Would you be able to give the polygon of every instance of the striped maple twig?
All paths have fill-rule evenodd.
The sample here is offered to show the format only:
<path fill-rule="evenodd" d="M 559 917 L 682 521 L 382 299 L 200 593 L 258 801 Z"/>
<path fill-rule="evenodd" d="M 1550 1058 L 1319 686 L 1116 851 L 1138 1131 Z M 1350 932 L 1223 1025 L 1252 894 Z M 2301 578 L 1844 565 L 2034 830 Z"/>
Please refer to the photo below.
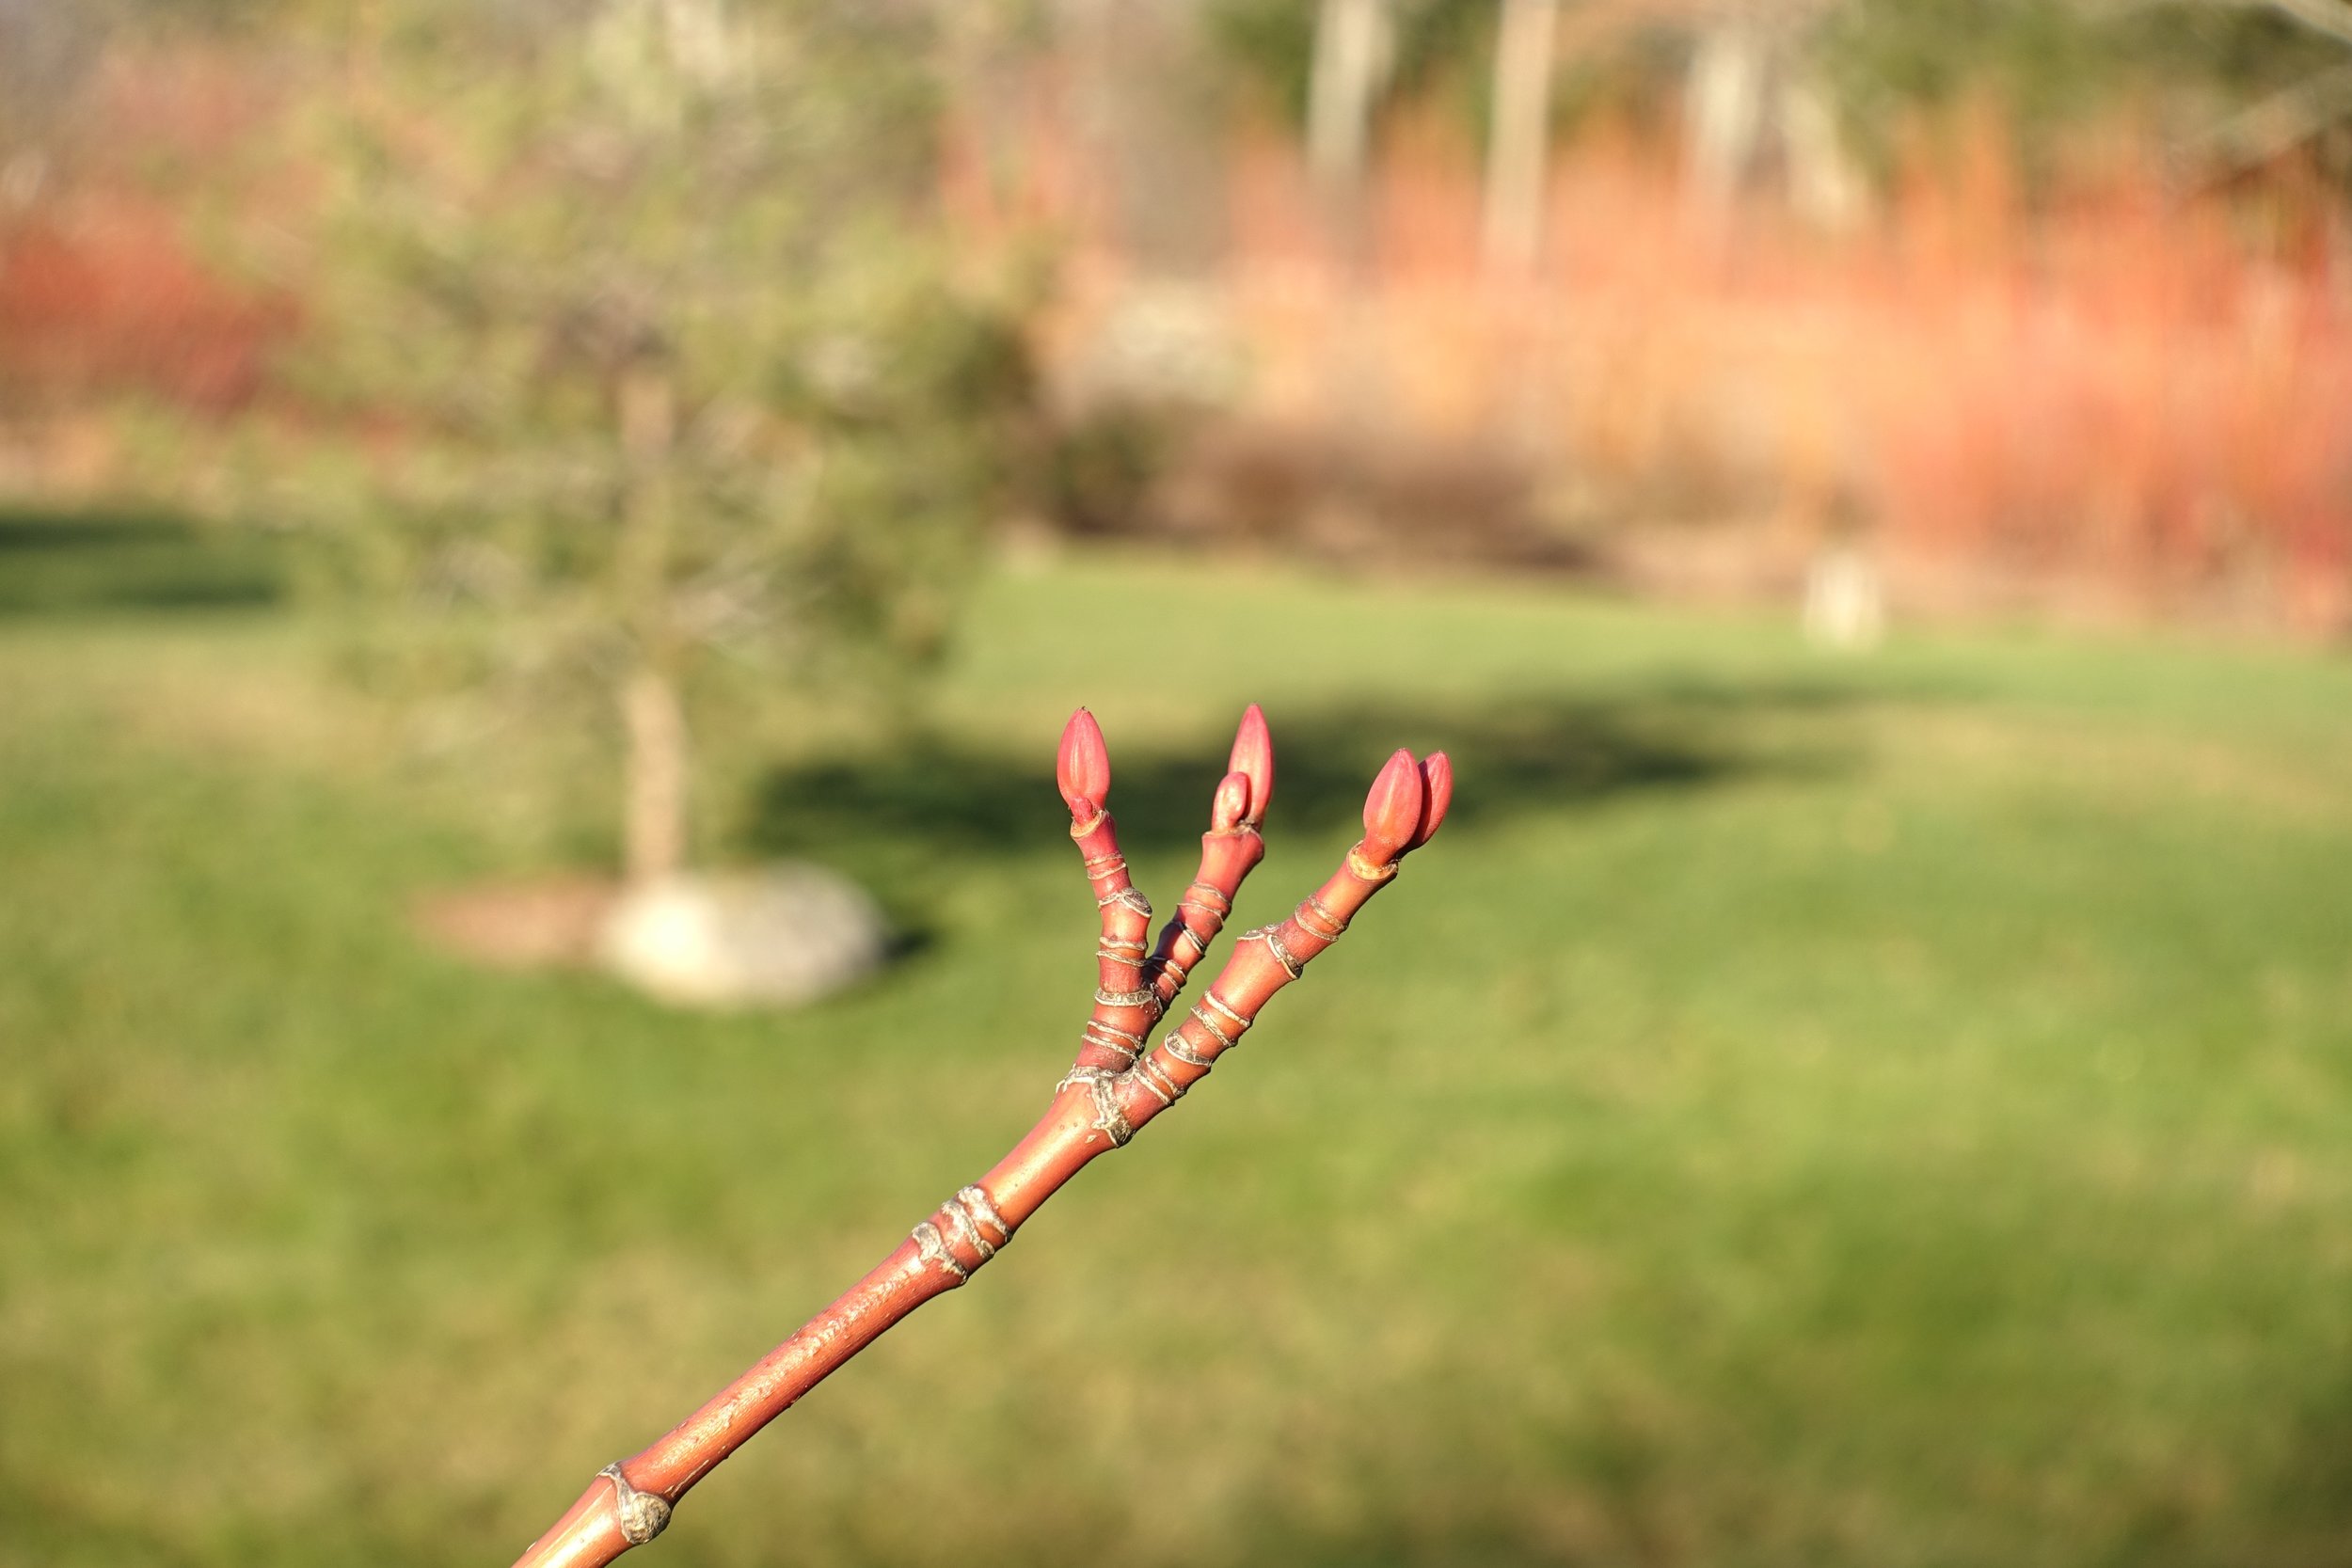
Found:
<path fill-rule="evenodd" d="M 1042 1118 L 991 1172 L 957 1193 L 846 1293 L 649 1449 L 600 1471 L 566 1513 L 517 1560 L 517 1568 L 581 1568 L 608 1562 L 663 1530 L 675 1502 L 710 1469 L 844 1362 L 922 1303 L 965 1283 L 1067 1180 L 1176 1102 L 1248 1031 L 1264 1005 L 1342 934 L 1357 911 L 1394 876 L 1401 858 L 1437 832 L 1452 797 L 1451 768 L 1442 752 L 1419 761 L 1401 749 L 1384 766 L 1365 800 L 1363 835 L 1327 881 L 1281 922 L 1243 933 L 1223 968 L 1184 1019 L 1152 1045 L 1147 1041 L 1221 929 L 1241 882 L 1263 856 L 1259 830 L 1274 784 L 1273 752 L 1262 713 L 1253 704 L 1243 717 L 1225 776 L 1215 790 L 1199 871 L 1154 943 L 1147 949 L 1151 906 L 1132 885 L 1107 806 L 1111 767 L 1100 726 L 1083 707 L 1071 720 L 1060 741 L 1057 777 L 1101 915 L 1097 990 L 1075 1061 Z"/>

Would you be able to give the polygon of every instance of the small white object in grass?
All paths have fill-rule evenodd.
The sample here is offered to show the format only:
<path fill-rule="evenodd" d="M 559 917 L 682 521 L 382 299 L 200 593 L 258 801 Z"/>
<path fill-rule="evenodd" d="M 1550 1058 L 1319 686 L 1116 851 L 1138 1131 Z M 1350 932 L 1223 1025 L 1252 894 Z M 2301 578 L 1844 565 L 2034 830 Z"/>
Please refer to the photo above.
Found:
<path fill-rule="evenodd" d="M 1885 616 L 1883 587 L 1876 567 L 1861 550 L 1843 546 L 1827 548 L 1815 558 L 1807 576 L 1803 621 L 1807 637 L 1818 645 L 1843 650 L 1874 648 L 1883 636 Z"/>
<path fill-rule="evenodd" d="M 658 999 L 678 1006 L 724 1008 L 793 1006 L 815 1001 L 876 971 L 888 956 L 888 929 L 872 899 L 844 877 L 813 865 L 787 863 L 755 872 L 666 877 L 628 891 L 617 900 L 603 927 L 598 955 L 609 971 Z"/>

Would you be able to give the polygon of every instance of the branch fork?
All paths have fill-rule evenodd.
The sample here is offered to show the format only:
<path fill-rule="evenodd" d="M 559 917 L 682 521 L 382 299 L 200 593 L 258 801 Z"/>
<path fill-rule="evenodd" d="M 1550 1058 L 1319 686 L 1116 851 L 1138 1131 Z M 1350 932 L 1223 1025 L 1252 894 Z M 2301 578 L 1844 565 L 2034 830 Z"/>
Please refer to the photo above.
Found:
<path fill-rule="evenodd" d="M 1197 875 L 1151 942 L 1152 904 L 1133 886 L 1107 804 L 1112 779 L 1107 748 L 1096 720 L 1081 707 L 1063 731 L 1056 776 L 1100 917 L 1095 997 L 1073 1062 L 1041 1119 L 992 1171 L 955 1194 L 845 1294 L 646 1450 L 602 1469 L 567 1513 L 517 1560 L 516 1568 L 595 1568 L 654 1538 L 668 1525 L 674 1506 L 708 1470 L 914 1307 L 967 1282 L 1064 1181 L 1098 1155 L 1124 1145 L 1152 1118 L 1173 1105 L 1242 1039 L 1268 1001 L 1342 935 L 1365 902 L 1394 878 L 1400 860 L 1437 832 L 1452 799 L 1452 767 L 1442 752 L 1419 760 L 1400 750 L 1384 766 L 1365 800 L 1363 834 L 1336 870 L 1283 920 L 1242 933 L 1223 967 L 1172 1030 L 1150 1042 L 1229 918 L 1239 886 L 1264 855 L 1260 828 L 1274 787 L 1273 750 L 1262 712 L 1253 704 L 1242 718 L 1226 772 L 1214 792 Z"/>

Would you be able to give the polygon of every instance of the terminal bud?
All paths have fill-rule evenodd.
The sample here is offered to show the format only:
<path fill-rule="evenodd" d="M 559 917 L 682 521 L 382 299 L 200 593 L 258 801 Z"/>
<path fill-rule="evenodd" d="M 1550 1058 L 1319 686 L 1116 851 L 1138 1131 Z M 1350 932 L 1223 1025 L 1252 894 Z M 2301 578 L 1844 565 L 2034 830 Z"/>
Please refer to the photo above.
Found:
<path fill-rule="evenodd" d="M 1424 796 L 1420 822 L 1408 847 L 1417 847 L 1428 842 L 1441 825 L 1449 806 L 1453 790 L 1453 775 L 1450 759 L 1440 751 L 1423 759 L 1420 766 Z"/>
<path fill-rule="evenodd" d="M 1057 761 L 1057 784 L 1075 821 L 1084 823 L 1100 813 L 1107 800 L 1111 780 L 1107 748 L 1099 725 L 1089 710 L 1082 706 L 1073 714 L 1061 736 Z"/>
<path fill-rule="evenodd" d="M 1403 850 L 1413 844 L 1422 819 L 1424 793 L 1422 771 L 1409 752 L 1402 749 L 1392 754 L 1375 780 L 1366 800 L 1363 816 L 1365 831 L 1363 852 L 1376 865 L 1391 863 Z"/>
<path fill-rule="evenodd" d="M 1240 820 L 1253 827 L 1262 824 L 1270 800 L 1274 783 L 1274 756 L 1269 732 L 1261 707 L 1254 703 L 1248 705 L 1241 719 L 1229 760 L 1229 773 L 1245 776 L 1248 794 Z"/>

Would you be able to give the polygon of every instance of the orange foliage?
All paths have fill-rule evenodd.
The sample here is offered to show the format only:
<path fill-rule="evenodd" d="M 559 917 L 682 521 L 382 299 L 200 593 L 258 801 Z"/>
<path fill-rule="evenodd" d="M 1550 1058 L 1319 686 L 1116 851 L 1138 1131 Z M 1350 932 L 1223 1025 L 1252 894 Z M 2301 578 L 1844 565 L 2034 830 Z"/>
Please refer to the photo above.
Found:
<path fill-rule="evenodd" d="M 261 67 L 219 51 L 184 47 L 163 53 L 117 52 L 94 85 L 82 133 L 67 135 L 40 198 L 0 230 L 0 383 L 18 410 L 55 412 L 122 389 L 149 392 L 199 410 L 219 412 L 243 404 L 258 390 L 267 348 L 292 325 L 291 306 L 233 286 L 202 261 L 189 240 L 184 200 L 197 184 L 193 171 L 243 147 L 269 102 Z"/>
<path fill-rule="evenodd" d="M 1499 276 L 1481 267 L 1478 171 L 1468 149 L 1424 131 L 1391 136 L 1355 224 L 1335 238 L 1289 145 L 1261 138 L 1227 161 L 1228 246 L 1210 292 L 1248 374 L 1231 414 L 1282 430 L 1353 431 L 1365 447 L 1473 447 L 1524 466 L 1589 514 L 1564 526 L 1621 534 L 1664 519 L 1764 522 L 1799 557 L 1830 533 L 1867 529 L 1882 558 L 1939 583 L 2061 583 L 2100 609 L 2228 608 L 2324 630 L 2352 618 L 2352 261 L 2335 197 L 2272 170 L 2259 187 L 2186 198 L 2151 165 L 2112 158 L 2034 201 L 2016 191 L 1995 128 L 1983 121 L 1942 165 L 1918 158 L 1877 212 L 1843 236 L 1810 230 L 1769 198 L 1710 216 L 1685 199 L 1674 148 L 1604 129 L 1561 152 L 1550 182 L 1546 260 L 1534 277 Z M 1091 215 L 1104 204 L 1074 198 L 1060 210 L 1076 259 L 1049 343 L 1074 354 L 1150 276 Z M 1073 188 L 1062 150 L 1057 185 Z"/>

